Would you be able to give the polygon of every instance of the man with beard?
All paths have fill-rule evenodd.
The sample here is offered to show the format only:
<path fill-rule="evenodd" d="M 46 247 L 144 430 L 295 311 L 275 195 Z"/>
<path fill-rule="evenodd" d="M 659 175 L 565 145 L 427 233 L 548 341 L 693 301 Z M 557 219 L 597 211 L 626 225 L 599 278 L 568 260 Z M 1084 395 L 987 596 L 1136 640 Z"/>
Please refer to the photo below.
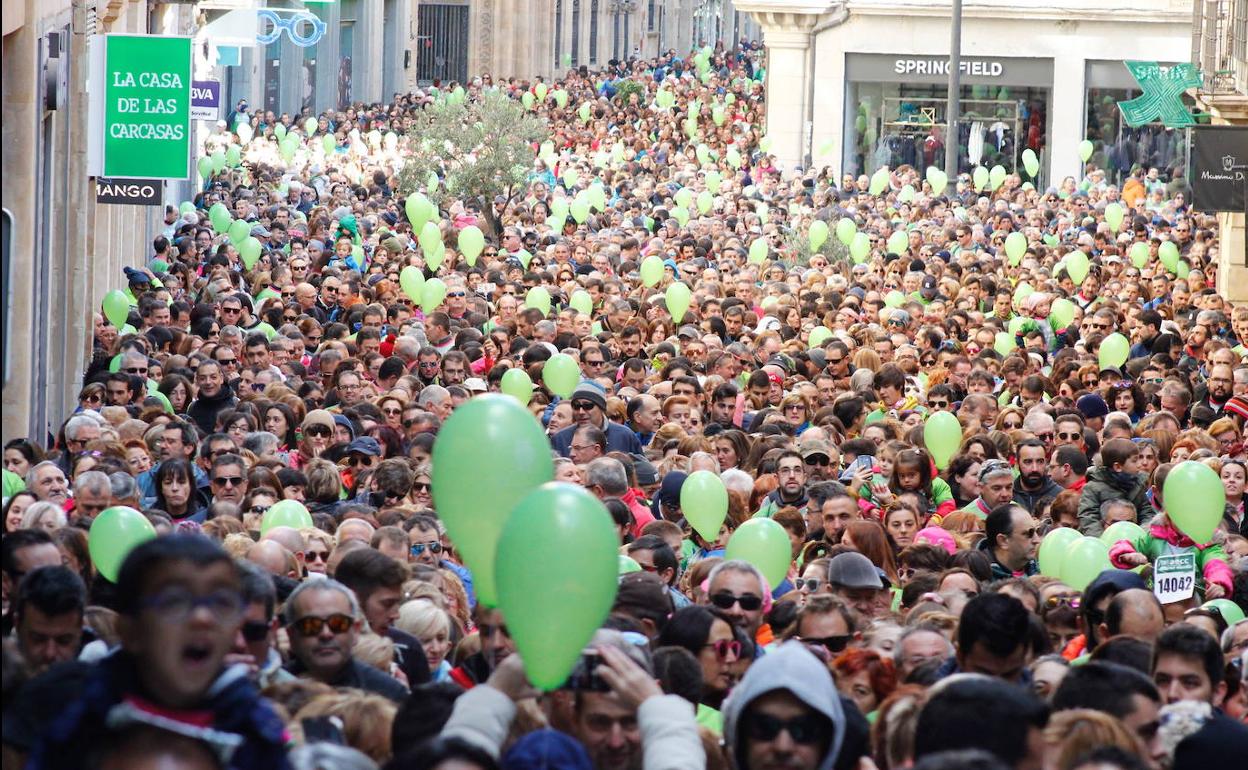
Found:
<path fill-rule="evenodd" d="M 985 537 L 979 546 L 990 559 L 993 579 L 998 580 L 1021 576 L 1030 576 L 1040 573 L 1035 557 L 1042 538 L 1033 515 L 1016 503 L 1008 502 L 993 509 L 985 521 Z"/>
<path fill-rule="evenodd" d="M 1051 479 L 1048 473 L 1047 453 L 1044 443 L 1037 439 L 1027 439 L 1019 444 L 1017 451 L 1019 474 L 1014 483 L 1013 494 L 1013 501 L 1029 511 L 1034 511 L 1046 501 L 1056 496 L 1063 488 Z"/>
<path fill-rule="evenodd" d="M 1207 391 L 1206 398 L 1199 402 L 1196 406 L 1207 406 L 1217 415 L 1221 414 L 1223 407 L 1233 394 L 1234 381 L 1233 376 L 1233 368 L 1225 363 L 1212 366 L 1206 381 Z"/>

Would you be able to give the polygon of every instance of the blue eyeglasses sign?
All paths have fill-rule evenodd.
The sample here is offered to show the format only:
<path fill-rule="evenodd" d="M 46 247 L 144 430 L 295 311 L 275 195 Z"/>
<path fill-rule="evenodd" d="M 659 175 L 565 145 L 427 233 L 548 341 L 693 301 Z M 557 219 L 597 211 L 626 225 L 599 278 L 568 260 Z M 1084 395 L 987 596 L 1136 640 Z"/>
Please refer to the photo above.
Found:
<path fill-rule="evenodd" d="M 260 22 L 260 30 L 255 38 L 259 44 L 266 45 L 277 42 L 284 30 L 294 45 L 301 47 L 311 47 L 322 39 L 328 29 L 326 23 L 313 14 L 303 11 L 294 13 L 284 18 L 275 11 L 270 9 L 257 10 L 257 17 Z"/>

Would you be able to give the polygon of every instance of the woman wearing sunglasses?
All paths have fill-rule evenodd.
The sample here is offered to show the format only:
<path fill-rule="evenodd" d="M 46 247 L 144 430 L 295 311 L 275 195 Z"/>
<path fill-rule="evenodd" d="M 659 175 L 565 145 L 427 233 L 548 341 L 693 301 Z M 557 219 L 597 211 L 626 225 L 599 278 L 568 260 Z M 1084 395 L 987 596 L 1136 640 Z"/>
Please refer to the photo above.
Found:
<path fill-rule="evenodd" d="M 731 624 L 722 611 L 714 607 L 690 606 L 678 610 L 670 617 L 659 638 L 658 645 L 683 647 L 697 658 L 702 668 L 703 692 L 699 712 L 719 709 L 725 696 L 736 682 L 735 663 L 742 659 L 743 649 L 735 635 Z"/>
<path fill-rule="evenodd" d="M 328 411 L 320 409 L 314 409 L 308 412 L 301 425 L 298 435 L 298 451 L 291 456 L 291 466 L 297 469 L 304 467 L 331 446 L 333 442 L 334 422 L 333 417 Z"/>

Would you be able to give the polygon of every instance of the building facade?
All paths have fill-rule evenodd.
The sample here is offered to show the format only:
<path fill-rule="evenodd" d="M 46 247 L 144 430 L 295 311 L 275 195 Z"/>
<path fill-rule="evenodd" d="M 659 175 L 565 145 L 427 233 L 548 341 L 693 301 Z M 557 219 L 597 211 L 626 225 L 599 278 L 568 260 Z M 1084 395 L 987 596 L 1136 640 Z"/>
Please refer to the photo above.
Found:
<path fill-rule="evenodd" d="M 87 169 L 87 47 L 90 37 L 108 32 L 184 34 L 190 19 L 185 7 L 134 0 L 3 0 L 2 104 L 4 129 L 0 190 L 3 206 L 11 217 L 11 266 L 4 285 L 5 378 L 3 388 L 2 439 L 27 436 L 40 440 L 56 430 L 71 410 L 92 352 L 93 314 L 107 290 L 125 287 L 122 266 L 146 264 L 153 233 L 159 232 L 162 208 L 96 204 Z"/>
<path fill-rule="evenodd" d="M 1032 148 L 1042 163 L 1036 186 L 1047 186 L 1083 173 L 1077 145 L 1089 138 L 1097 148 L 1092 162 L 1120 177 L 1136 162 L 1182 173 L 1185 133 L 1158 126 L 1130 129 L 1120 119 L 1115 103 L 1141 93 L 1121 61 L 1132 59 L 1178 62 L 1190 59 L 1192 0 L 1096 0 L 1064 5 L 1045 0 L 969 0 L 963 5 L 961 118 L 952 129 L 945 122 L 951 19 L 949 0 L 919 3 L 902 0 L 739 0 L 738 5 L 760 21 L 768 54 L 768 130 L 780 159 L 789 164 L 830 166 L 842 174 L 869 174 L 883 165 L 942 166 L 950 148 L 957 152 L 959 170 L 1002 164 L 1009 172 L 1022 168 L 1022 151 Z"/>

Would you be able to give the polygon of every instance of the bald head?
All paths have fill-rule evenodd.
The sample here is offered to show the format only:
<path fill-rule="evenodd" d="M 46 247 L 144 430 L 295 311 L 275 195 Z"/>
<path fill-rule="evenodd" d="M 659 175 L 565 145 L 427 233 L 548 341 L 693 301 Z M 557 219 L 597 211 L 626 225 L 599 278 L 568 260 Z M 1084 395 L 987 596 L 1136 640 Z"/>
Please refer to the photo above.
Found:
<path fill-rule="evenodd" d="M 278 542 L 271 540 L 258 542 L 249 548 L 246 559 L 272 574 L 278 576 L 297 577 L 290 574 L 290 552 Z"/>
<path fill-rule="evenodd" d="M 297 556 L 303 554 L 306 549 L 306 543 L 302 534 L 292 527 L 280 526 L 269 529 L 261 538 L 261 542 L 270 540 L 278 543 L 286 549 Z"/>
<path fill-rule="evenodd" d="M 1152 592 L 1144 589 L 1129 589 L 1116 595 L 1106 608 L 1105 620 L 1100 626 L 1098 635 L 1102 640 L 1121 635 L 1130 635 L 1149 642 L 1154 641 L 1164 629 L 1164 617 L 1162 607 Z"/>
<path fill-rule="evenodd" d="M 370 523 L 361 519 L 348 519 L 339 526 L 336 533 L 338 541 L 341 544 L 351 540 L 361 540 L 366 546 L 370 543 L 375 530 Z"/>

